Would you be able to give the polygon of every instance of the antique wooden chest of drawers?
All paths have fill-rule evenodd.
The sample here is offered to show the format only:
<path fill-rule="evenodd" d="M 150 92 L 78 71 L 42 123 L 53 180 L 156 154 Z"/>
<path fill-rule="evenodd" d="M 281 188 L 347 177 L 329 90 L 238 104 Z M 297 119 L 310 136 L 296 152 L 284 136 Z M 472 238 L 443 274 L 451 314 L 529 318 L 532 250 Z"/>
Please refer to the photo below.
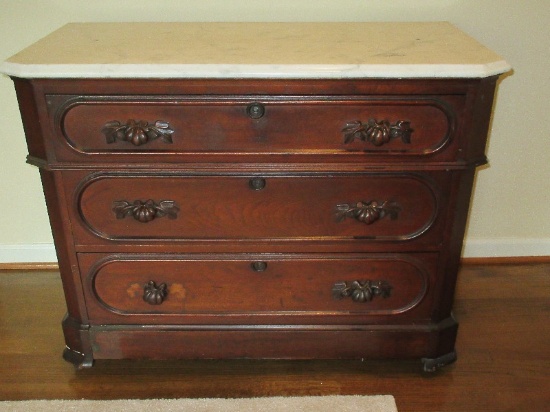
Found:
<path fill-rule="evenodd" d="M 62 324 L 67 344 L 64 357 L 80 367 L 90 367 L 95 359 L 134 358 L 166 359 L 171 358 L 419 358 L 427 371 L 454 361 L 457 326 L 451 310 L 475 167 L 486 162 L 485 145 L 497 77 L 509 68 L 500 58 L 447 23 L 403 24 L 377 23 L 259 24 L 168 24 L 153 28 L 143 24 L 76 24 L 66 26 L 3 64 L 2 69 L 14 79 L 28 143 L 29 161 L 40 169 L 69 311 Z"/>

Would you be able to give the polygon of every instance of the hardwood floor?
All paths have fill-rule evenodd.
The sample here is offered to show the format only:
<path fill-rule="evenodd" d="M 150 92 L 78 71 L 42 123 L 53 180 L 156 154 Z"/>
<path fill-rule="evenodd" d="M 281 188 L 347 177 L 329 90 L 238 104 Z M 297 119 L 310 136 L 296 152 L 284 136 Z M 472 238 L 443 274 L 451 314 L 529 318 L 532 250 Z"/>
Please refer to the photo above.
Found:
<path fill-rule="evenodd" d="M 550 297 L 550 263 L 520 264 L 468 264 L 461 268 L 454 314 L 460 323 L 457 347 L 459 361 L 435 374 L 423 374 L 420 362 L 370 361 L 178 361 L 164 362 L 142 361 L 98 361 L 91 370 L 78 371 L 61 359 L 63 340 L 60 323 L 65 310 L 60 278 L 56 271 L 0 271 L 0 400 L 65 398 L 69 399 L 163 398 L 182 397 L 236 397 L 347 394 L 391 394 L 395 396 L 399 411 L 550 411 L 550 331 L 549 327 Z"/>

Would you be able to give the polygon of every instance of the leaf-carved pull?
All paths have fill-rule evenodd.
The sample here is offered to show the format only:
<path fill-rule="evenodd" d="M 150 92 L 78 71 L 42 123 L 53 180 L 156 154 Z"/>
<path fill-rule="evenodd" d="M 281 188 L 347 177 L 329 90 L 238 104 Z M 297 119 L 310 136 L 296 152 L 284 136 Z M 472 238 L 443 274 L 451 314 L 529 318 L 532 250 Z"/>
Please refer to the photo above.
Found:
<path fill-rule="evenodd" d="M 387 201 L 379 202 L 373 200 L 369 202 L 361 201 L 354 204 L 337 204 L 335 212 L 337 221 L 340 222 L 347 218 L 352 218 L 368 225 L 373 223 L 387 216 L 389 216 L 391 220 L 396 220 L 401 209 L 400 205 L 394 202 Z"/>
<path fill-rule="evenodd" d="M 146 121 L 129 119 L 125 124 L 115 120 L 106 123 L 102 128 L 102 132 L 106 137 L 106 141 L 109 145 L 118 141 L 127 141 L 135 146 L 139 146 L 160 138 L 165 143 L 172 143 L 172 135 L 174 131 L 168 122 L 161 120 L 157 120 L 154 124 L 150 124 Z"/>
<path fill-rule="evenodd" d="M 143 300 L 148 303 L 152 305 L 160 305 L 165 299 L 168 293 L 168 289 L 166 284 L 162 283 L 157 286 L 155 282 L 151 280 L 145 285 L 144 289 Z"/>
<path fill-rule="evenodd" d="M 356 140 L 369 142 L 375 146 L 381 146 L 389 142 L 393 139 L 400 138 L 403 143 L 411 143 L 411 135 L 414 129 L 411 129 L 409 121 L 399 120 L 392 124 L 387 120 L 383 120 L 379 121 L 375 119 L 370 119 L 365 123 L 358 120 L 348 122 L 342 130 L 344 134 L 344 144 L 348 144 Z"/>
<path fill-rule="evenodd" d="M 383 280 L 371 281 L 373 280 L 355 280 L 350 282 L 338 282 L 333 285 L 332 294 L 335 299 L 341 299 L 349 297 L 356 302 L 368 302 L 372 301 L 374 297 L 379 296 L 386 298 L 390 296 L 392 288 L 388 282 Z"/>
<path fill-rule="evenodd" d="M 176 219 L 179 208 L 175 202 L 171 200 L 163 200 L 157 203 L 150 199 L 145 201 L 137 200 L 131 202 L 123 200 L 113 202 L 113 207 L 112 209 L 118 219 L 122 219 L 128 216 L 132 216 L 136 220 L 142 223 L 146 223 L 158 218 L 166 216 L 170 219 Z"/>

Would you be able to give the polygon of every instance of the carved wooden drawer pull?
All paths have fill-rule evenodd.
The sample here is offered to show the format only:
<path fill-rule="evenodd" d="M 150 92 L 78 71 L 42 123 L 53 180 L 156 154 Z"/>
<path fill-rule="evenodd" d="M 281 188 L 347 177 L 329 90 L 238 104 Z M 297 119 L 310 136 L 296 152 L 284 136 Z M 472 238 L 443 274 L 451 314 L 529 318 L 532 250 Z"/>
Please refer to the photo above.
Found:
<path fill-rule="evenodd" d="M 350 282 L 338 282 L 333 285 L 332 292 L 334 299 L 342 299 L 346 297 L 351 297 L 352 300 L 356 302 L 370 302 L 375 296 L 379 296 L 386 298 L 390 296 L 392 287 L 385 281 L 379 280 L 380 281 L 362 280 L 357 280 Z"/>
<path fill-rule="evenodd" d="M 397 203 L 386 201 L 380 203 L 376 201 L 364 202 L 366 201 L 361 201 L 354 204 L 338 204 L 336 207 L 336 218 L 339 223 L 346 218 L 353 218 L 360 222 L 367 224 L 371 224 L 388 215 L 392 221 L 393 220 L 397 219 L 398 215 L 402 208 Z"/>
<path fill-rule="evenodd" d="M 355 139 L 371 143 L 375 146 L 380 146 L 390 141 L 391 139 L 400 138 L 403 143 L 411 143 L 411 135 L 413 131 L 410 127 L 410 121 L 399 120 L 393 124 L 386 120 L 379 121 L 374 119 L 370 119 L 365 123 L 358 120 L 348 122 L 342 130 L 344 134 L 344 144 L 352 143 Z"/>
<path fill-rule="evenodd" d="M 170 128 L 169 122 L 158 120 L 153 124 L 150 124 L 146 121 L 140 120 L 136 121 L 131 119 L 124 124 L 115 120 L 106 123 L 102 129 L 103 133 L 106 137 L 107 144 L 115 143 L 117 141 L 125 141 L 131 143 L 136 146 L 142 145 L 159 138 L 165 143 L 172 143 L 172 135 L 175 131 Z"/>
<path fill-rule="evenodd" d="M 157 286 L 155 282 L 151 280 L 145 285 L 144 289 L 143 300 L 148 303 L 152 305 L 160 305 L 165 299 L 168 293 L 167 285 L 164 282 Z"/>
<path fill-rule="evenodd" d="M 170 219 L 176 219 L 179 208 L 174 201 L 168 200 L 163 200 L 158 203 L 150 199 L 144 202 L 140 200 L 136 200 L 132 202 L 122 200 L 113 202 L 113 211 L 116 215 L 117 219 L 122 219 L 128 216 L 132 216 L 136 220 L 143 223 L 147 223 L 157 218 L 166 216 Z"/>

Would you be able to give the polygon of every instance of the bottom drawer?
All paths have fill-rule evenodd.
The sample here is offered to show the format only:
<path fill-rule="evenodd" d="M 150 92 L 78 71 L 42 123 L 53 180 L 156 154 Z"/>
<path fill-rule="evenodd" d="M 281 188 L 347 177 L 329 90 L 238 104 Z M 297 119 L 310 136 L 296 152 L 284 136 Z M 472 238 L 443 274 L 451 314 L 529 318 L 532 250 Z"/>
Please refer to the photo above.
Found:
<path fill-rule="evenodd" d="M 437 263 L 437 254 L 415 254 L 415 257 L 401 254 L 289 255 L 116 255 L 79 254 L 79 260 L 84 280 L 86 299 L 91 323 L 146 324 L 300 324 L 363 323 L 411 314 L 417 317 L 428 317 L 428 291 Z"/>

